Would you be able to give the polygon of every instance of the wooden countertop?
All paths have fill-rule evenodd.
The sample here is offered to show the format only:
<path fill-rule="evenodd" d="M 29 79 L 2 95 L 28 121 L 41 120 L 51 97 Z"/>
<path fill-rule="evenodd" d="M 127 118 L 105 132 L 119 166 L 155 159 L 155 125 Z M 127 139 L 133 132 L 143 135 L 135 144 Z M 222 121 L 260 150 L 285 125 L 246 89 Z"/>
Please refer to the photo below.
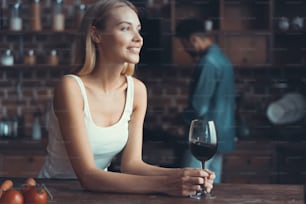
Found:
<path fill-rule="evenodd" d="M 207 201 L 201 200 L 201 201 L 185 197 L 174 197 L 163 195 L 149 195 L 127 194 L 121 194 L 103 193 L 91 192 L 83 190 L 78 181 L 74 180 L 37 180 L 37 182 L 45 184 L 53 195 L 55 199 L 47 201 L 50 203 L 65 204 L 70 203 L 79 204 L 83 203 L 90 204 L 99 204 L 103 203 L 112 204 L 144 204 L 142 203 L 151 204 L 169 204 L 173 203 L 177 204 L 196 203 L 224 204 L 253 203 L 251 204 L 257 203 L 262 204 L 266 203 L 273 204 L 287 203 L 296 204 L 304 204 L 304 186 L 300 185 L 286 185 L 264 184 L 216 184 L 213 190 L 216 197 L 215 199 Z M 26 179 L 18 179 L 14 182 L 16 187 Z M 6 178 L 0 178 L 0 182 L 4 180 Z"/>

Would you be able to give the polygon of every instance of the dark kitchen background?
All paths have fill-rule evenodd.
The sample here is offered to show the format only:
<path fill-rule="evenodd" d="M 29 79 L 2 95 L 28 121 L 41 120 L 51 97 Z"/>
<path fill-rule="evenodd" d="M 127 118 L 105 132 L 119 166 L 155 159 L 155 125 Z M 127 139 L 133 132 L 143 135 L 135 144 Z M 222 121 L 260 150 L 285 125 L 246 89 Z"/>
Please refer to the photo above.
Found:
<path fill-rule="evenodd" d="M 236 98 L 237 150 L 225 156 L 224 167 L 224 182 L 256 183 L 302 183 L 306 182 L 305 133 L 304 103 L 306 76 L 306 29 L 305 20 L 306 2 L 302 0 L 278 0 L 249 0 L 245 1 L 229 0 L 149 0 L 137 1 L 133 1 L 139 8 L 143 29 L 144 45 L 141 55 L 141 61 L 137 67 L 135 75 L 146 84 L 148 91 L 148 107 L 144 127 L 144 160 L 162 166 L 177 166 L 180 160 L 184 132 L 181 114 L 187 102 L 188 86 L 193 68 L 192 60 L 185 54 L 173 33 L 177 20 L 189 16 L 196 16 L 204 19 L 210 19 L 213 23 L 212 35 L 233 63 L 235 68 Z M 33 1 L 27 0 L 21 1 L 19 12 L 23 23 L 20 30 L 10 24 L 12 1 L 2 0 L 0 22 L 0 51 L 1 55 L 0 80 L 0 176 L 35 176 L 45 156 L 45 147 L 48 135 L 46 130 L 48 110 L 50 105 L 54 86 L 63 74 L 67 73 L 73 62 L 74 57 L 77 17 L 83 13 L 83 6 L 88 7 L 94 0 L 83 1 L 65 0 L 61 4 L 65 19 L 65 30 L 55 31 L 52 25 L 54 2 L 50 0 L 39 1 L 42 12 L 41 18 L 42 29 L 34 32 L 31 22 L 33 9 Z M 292 101 L 285 103 L 284 109 L 290 109 L 296 119 L 280 124 L 273 123 L 267 116 L 267 110 L 270 105 L 291 93 L 301 95 L 300 107 Z M 52 64 L 49 60 L 51 56 L 58 58 L 58 63 Z M 7 49 L 11 51 L 14 63 L 8 56 Z M 26 57 L 33 57 L 33 51 L 36 58 L 34 63 Z M 118 161 L 114 161 L 113 169 L 117 169 Z"/>

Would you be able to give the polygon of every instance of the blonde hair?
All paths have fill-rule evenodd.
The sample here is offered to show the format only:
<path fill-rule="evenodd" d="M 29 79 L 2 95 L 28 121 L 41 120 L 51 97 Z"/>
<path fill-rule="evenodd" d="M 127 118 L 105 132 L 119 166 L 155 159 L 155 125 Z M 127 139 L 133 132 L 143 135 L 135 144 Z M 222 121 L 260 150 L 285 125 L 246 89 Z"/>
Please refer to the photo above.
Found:
<path fill-rule="evenodd" d="M 83 18 L 79 29 L 78 44 L 77 52 L 76 56 L 75 67 L 73 67 L 73 72 L 79 75 L 84 75 L 88 74 L 92 72 L 95 66 L 97 56 L 97 52 L 96 45 L 92 39 L 91 34 L 92 30 L 92 26 L 94 26 L 101 30 L 104 30 L 106 22 L 110 14 L 111 9 L 118 6 L 128 6 L 137 13 L 138 13 L 137 9 L 132 3 L 127 0 L 99 0 L 90 7 L 85 14 Z M 126 63 L 121 73 L 123 75 L 134 75 L 135 66 L 134 64 Z"/>

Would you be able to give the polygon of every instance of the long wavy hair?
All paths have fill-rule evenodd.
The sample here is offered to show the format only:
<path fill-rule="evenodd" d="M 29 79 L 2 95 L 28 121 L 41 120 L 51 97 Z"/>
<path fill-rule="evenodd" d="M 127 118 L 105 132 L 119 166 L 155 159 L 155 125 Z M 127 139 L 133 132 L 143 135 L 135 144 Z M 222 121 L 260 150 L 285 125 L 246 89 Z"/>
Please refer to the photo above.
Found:
<path fill-rule="evenodd" d="M 94 26 L 101 30 L 105 29 L 106 22 L 109 16 L 112 9 L 116 7 L 127 6 L 134 10 L 138 15 L 138 10 L 132 3 L 127 0 L 99 0 L 90 7 L 86 12 L 83 18 L 79 29 L 78 38 L 78 44 L 76 52 L 75 66 L 73 68 L 72 72 L 79 75 L 84 75 L 88 74 L 92 72 L 95 66 L 97 55 L 97 46 L 92 39 L 91 34 L 91 30 L 92 26 Z M 126 63 L 123 69 L 121 74 L 126 75 L 134 75 L 135 66 L 134 64 Z"/>

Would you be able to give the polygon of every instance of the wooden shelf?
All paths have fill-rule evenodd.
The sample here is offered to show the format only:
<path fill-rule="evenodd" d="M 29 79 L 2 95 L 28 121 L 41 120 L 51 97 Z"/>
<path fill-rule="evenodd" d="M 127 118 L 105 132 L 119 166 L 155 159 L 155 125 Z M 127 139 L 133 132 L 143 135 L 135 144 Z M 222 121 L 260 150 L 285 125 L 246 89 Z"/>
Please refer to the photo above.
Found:
<path fill-rule="evenodd" d="M 23 71 L 30 70 L 28 71 L 37 70 L 57 70 L 57 71 L 61 70 L 65 71 L 69 70 L 69 68 L 73 65 L 56 65 L 58 66 L 46 65 L 42 64 L 32 65 L 17 64 L 10 66 L 6 66 L 0 65 L 0 70 L 8 71 L 11 70 L 15 71 L 20 70 L 20 71 L 25 70 Z"/>
<path fill-rule="evenodd" d="M 78 34 L 78 31 L 73 29 L 67 29 L 63 31 L 61 31 L 45 30 L 39 31 L 23 30 L 19 31 L 5 30 L 1 30 L 0 33 L 2 35 L 48 35 L 65 34 L 74 35 Z"/>
<path fill-rule="evenodd" d="M 46 153 L 47 137 L 45 137 L 41 140 L 34 140 L 23 138 L 10 138 L 0 137 L 0 154 L 16 154 L 21 152 L 26 153 L 32 153 L 36 155 L 45 155 Z"/>

